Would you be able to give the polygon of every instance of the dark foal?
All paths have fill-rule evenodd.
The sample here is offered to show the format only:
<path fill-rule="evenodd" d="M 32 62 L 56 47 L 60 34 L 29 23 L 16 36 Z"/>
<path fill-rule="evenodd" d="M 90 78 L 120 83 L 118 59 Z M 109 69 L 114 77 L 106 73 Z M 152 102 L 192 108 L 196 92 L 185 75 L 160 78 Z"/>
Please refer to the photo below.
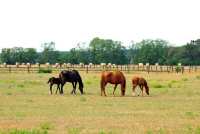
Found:
<path fill-rule="evenodd" d="M 50 77 L 47 83 L 50 83 L 50 92 L 52 95 L 52 86 L 55 84 L 57 84 L 57 88 L 56 93 L 57 94 L 58 89 L 60 94 L 60 88 L 61 82 L 60 78 L 51 77 L 51 79 Z"/>

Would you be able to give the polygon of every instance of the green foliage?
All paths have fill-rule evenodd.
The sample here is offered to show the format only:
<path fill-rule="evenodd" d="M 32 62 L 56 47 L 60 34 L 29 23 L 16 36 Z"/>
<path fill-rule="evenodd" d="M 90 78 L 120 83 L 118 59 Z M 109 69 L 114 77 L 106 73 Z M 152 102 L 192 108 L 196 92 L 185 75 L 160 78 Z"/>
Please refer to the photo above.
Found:
<path fill-rule="evenodd" d="M 182 68 L 181 70 L 181 66 L 176 66 L 176 68 L 175 69 L 177 73 L 181 72 Z"/>
<path fill-rule="evenodd" d="M 135 48 L 139 48 L 137 53 L 134 57 L 133 59 L 134 63 L 141 63 L 139 62 L 146 63 L 154 64 L 157 63 L 164 64 L 166 60 L 168 47 L 168 42 L 167 42 L 163 40 L 152 40 L 148 39 L 150 40 L 144 40 L 140 42 L 135 44 L 137 47 Z"/>
<path fill-rule="evenodd" d="M 51 123 L 47 122 L 40 124 L 40 128 L 43 130 L 49 130 L 54 128 L 54 127 Z"/>
<path fill-rule="evenodd" d="M 158 63 L 160 64 L 175 65 L 180 62 L 184 65 L 200 65 L 200 39 L 195 40 L 190 42 L 185 45 L 177 47 L 173 46 L 170 46 L 169 42 L 159 39 L 154 40 L 150 39 L 143 40 L 140 42 L 132 42 L 128 48 L 124 47 L 120 41 L 115 41 L 111 39 L 101 39 L 97 37 L 92 39 L 88 46 L 85 46 L 85 43 L 80 43 L 74 48 L 69 51 L 56 51 L 55 46 L 55 42 L 47 42 L 42 44 L 42 52 L 37 52 L 35 48 L 25 48 L 19 47 L 7 48 L 3 48 L 1 52 L 0 59 L 0 63 L 14 64 L 17 62 L 22 63 L 26 63 L 28 62 L 33 64 L 37 62 L 44 63 L 48 62 L 52 64 L 57 63 L 67 63 L 78 64 L 81 62 L 86 64 L 91 63 L 97 64 L 102 63 L 125 64 L 149 63 L 152 64 Z M 177 71 L 181 71 L 179 67 L 176 67 Z"/>
<path fill-rule="evenodd" d="M 80 129 L 78 128 L 71 128 L 68 130 L 68 134 L 80 134 Z"/>
<path fill-rule="evenodd" d="M 163 88 L 164 86 L 160 84 L 155 84 L 151 86 L 154 88 Z"/>
<path fill-rule="evenodd" d="M 147 130 L 146 134 L 153 134 L 153 131 L 151 130 Z"/>
<path fill-rule="evenodd" d="M 182 78 L 182 81 L 188 81 L 188 78 Z"/>
<path fill-rule="evenodd" d="M 200 75 L 199 75 L 195 77 L 198 78 L 196 79 L 200 80 Z"/>
<path fill-rule="evenodd" d="M 27 62 L 31 63 L 35 63 L 37 58 L 37 54 L 38 55 L 35 48 L 26 48 L 18 47 L 15 47 L 11 48 L 3 48 L 1 54 L 1 62 L 4 62 L 8 64 L 15 64 L 16 62 L 23 63 L 21 62 L 27 63 Z"/>
<path fill-rule="evenodd" d="M 0 131 L 0 134 L 48 134 L 48 131 L 46 130 L 41 130 L 35 129 L 31 130 L 21 129 L 9 129 L 11 130 L 4 131 Z"/>
<path fill-rule="evenodd" d="M 125 47 L 123 47 L 119 41 L 114 41 L 110 39 L 101 39 L 97 37 L 91 41 L 89 45 L 89 49 L 91 53 L 91 58 L 93 63 L 97 64 L 102 63 L 111 63 L 109 62 L 116 64 L 126 64 L 128 62 L 127 59 L 125 52 Z"/>
<path fill-rule="evenodd" d="M 172 88 L 172 83 L 168 83 L 168 87 L 171 88 Z"/>
<path fill-rule="evenodd" d="M 52 69 L 48 68 L 39 68 L 38 73 L 52 73 Z"/>

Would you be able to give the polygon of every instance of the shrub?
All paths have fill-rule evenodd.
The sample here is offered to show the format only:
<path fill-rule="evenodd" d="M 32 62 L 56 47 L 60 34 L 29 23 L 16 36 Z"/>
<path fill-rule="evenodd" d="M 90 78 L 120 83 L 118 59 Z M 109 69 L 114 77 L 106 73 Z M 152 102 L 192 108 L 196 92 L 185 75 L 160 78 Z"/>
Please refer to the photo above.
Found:
<path fill-rule="evenodd" d="M 160 84 L 154 84 L 153 87 L 156 88 L 163 88 L 164 86 Z"/>
<path fill-rule="evenodd" d="M 200 80 L 200 75 L 197 75 L 196 78 Z"/>
<path fill-rule="evenodd" d="M 188 79 L 187 78 L 183 78 L 182 81 L 188 81 Z"/>
<path fill-rule="evenodd" d="M 0 131 L 1 134 L 48 134 L 48 131 L 44 130 L 33 129 L 33 130 L 19 129 L 11 129 L 7 131 Z"/>
<path fill-rule="evenodd" d="M 78 128 L 70 128 L 68 131 L 69 134 L 79 134 L 80 133 L 80 129 Z"/>
<path fill-rule="evenodd" d="M 175 69 L 177 73 L 181 72 L 182 68 L 181 70 L 181 66 L 176 66 L 176 68 Z"/>
<path fill-rule="evenodd" d="M 172 83 L 168 83 L 168 87 L 171 88 L 172 88 Z"/>
<path fill-rule="evenodd" d="M 40 126 L 42 130 L 49 130 L 54 128 L 54 127 L 51 123 L 48 122 L 40 124 Z"/>
<path fill-rule="evenodd" d="M 38 73 L 52 73 L 52 69 L 48 68 L 47 69 L 45 68 L 40 68 L 38 71 Z"/>

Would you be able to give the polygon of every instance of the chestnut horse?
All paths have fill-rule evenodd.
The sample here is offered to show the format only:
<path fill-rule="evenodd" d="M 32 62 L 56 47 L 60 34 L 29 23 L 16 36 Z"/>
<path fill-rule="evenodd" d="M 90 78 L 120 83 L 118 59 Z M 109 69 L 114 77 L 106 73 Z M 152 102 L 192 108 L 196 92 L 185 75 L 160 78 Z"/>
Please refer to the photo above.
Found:
<path fill-rule="evenodd" d="M 101 89 L 101 97 L 102 95 L 106 96 L 105 90 L 105 86 L 108 84 L 106 83 L 115 84 L 113 94 L 113 96 L 116 89 L 118 84 L 122 85 L 121 86 L 121 96 L 124 96 L 125 95 L 126 81 L 126 80 L 122 72 L 118 71 L 111 72 L 107 71 L 103 71 L 101 75 L 101 83 L 100 81 Z"/>
<path fill-rule="evenodd" d="M 143 87 L 145 87 L 146 94 L 149 95 L 149 88 L 146 80 L 142 77 L 133 77 L 132 79 L 132 83 L 133 89 L 132 87 L 133 91 L 133 96 L 135 93 L 135 89 L 138 85 L 139 86 L 142 92 L 142 97 L 144 95 L 143 91 Z M 141 92 L 137 95 L 139 96 Z"/>

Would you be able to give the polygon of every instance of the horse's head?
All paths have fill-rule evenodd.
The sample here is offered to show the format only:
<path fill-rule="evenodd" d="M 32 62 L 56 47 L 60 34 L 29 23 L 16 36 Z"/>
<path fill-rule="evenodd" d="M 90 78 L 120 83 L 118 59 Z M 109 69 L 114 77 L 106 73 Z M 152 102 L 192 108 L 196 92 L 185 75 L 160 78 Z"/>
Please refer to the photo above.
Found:
<path fill-rule="evenodd" d="M 46 83 L 49 84 L 52 78 L 49 78 L 48 82 Z"/>
<path fill-rule="evenodd" d="M 47 84 L 52 82 L 55 78 L 56 77 L 53 77 L 49 78 L 48 82 L 47 83 Z"/>
<path fill-rule="evenodd" d="M 83 85 L 82 81 L 83 80 L 79 81 L 79 89 L 82 95 L 83 93 L 84 95 L 83 89 Z"/>
<path fill-rule="evenodd" d="M 147 84 L 145 87 L 147 95 L 149 95 L 149 88 Z"/>

